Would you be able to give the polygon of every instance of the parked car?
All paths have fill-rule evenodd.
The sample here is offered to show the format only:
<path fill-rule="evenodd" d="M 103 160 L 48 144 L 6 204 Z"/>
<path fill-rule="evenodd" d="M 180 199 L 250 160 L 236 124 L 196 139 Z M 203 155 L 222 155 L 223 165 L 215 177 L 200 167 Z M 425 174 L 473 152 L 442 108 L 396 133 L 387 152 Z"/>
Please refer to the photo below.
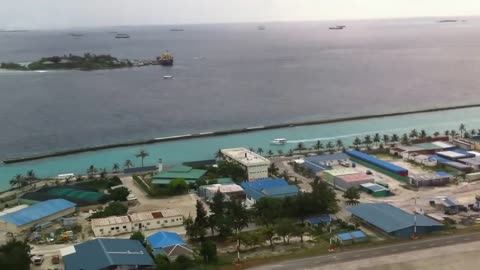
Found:
<path fill-rule="evenodd" d="M 367 170 L 366 173 L 368 175 L 373 175 L 373 173 L 369 170 Z"/>
<path fill-rule="evenodd" d="M 59 264 L 60 262 L 60 257 L 58 255 L 54 255 L 53 257 L 52 255 L 51 263 L 54 264 Z"/>
<path fill-rule="evenodd" d="M 41 265 L 43 263 L 44 259 L 44 255 L 32 255 L 30 258 L 32 263 L 35 265 Z"/>

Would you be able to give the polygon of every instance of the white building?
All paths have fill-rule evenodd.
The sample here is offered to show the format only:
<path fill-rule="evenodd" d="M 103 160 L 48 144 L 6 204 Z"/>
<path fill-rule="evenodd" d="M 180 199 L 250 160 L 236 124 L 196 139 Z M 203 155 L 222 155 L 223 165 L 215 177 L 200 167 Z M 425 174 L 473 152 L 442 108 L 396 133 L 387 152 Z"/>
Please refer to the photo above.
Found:
<path fill-rule="evenodd" d="M 135 213 L 129 214 L 125 216 L 103 218 L 97 219 L 92 219 L 91 224 L 92 230 L 96 237 L 109 236 L 113 236 L 140 230 L 150 230 L 168 227 L 180 226 L 183 225 L 183 221 L 184 217 L 176 210 L 159 210 L 159 211 Z"/>
<path fill-rule="evenodd" d="M 252 180 L 264 178 L 268 178 L 268 168 L 270 164 L 270 161 L 264 157 L 253 152 L 245 148 L 232 148 L 228 149 L 222 149 L 221 151 L 223 155 L 225 160 L 238 163 L 244 168 L 247 173 L 248 180 Z"/>
<path fill-rule="evenodd" d="M 246 195 L 242 187 L 238 185 L 234 184 L 223 185 L 219 184 L 214 184 L 212 185 L 200 186 L 198 191 L 199 195 L 205 199 L 207 201 L 212 201 L 213 197 L 215 196 L 216 192 L 218 192 L 222 193 L 227 201 L 241 200 L 245 200 Z"/>

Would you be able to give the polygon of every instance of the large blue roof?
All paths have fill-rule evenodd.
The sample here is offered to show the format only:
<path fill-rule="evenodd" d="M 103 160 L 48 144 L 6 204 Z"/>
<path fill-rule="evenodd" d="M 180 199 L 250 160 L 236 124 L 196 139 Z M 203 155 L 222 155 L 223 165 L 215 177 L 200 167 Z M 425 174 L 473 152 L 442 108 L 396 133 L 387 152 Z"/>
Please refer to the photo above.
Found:
<path fill-rule="evenodd" d="M 147 236 L 147 241 L 150 246 L 154 249 L 161 248 L 163 248 L 176 245 L 183 245 L 186 243 L 185 242 L 177 233 L 162 231 L 159 232 L 154 234 L 148 237 Z"/>
<path fill-rule="evenodd" d="M 98 238 L 100 239 L 91 240 L 74 246 L 76 252 L 62 257 L 65 265 L 65 270 L 94 270 L 103 269 L 107 267 L 120 265 L 123 266 L 150 266 L 154 265 L 154 261 L 143 246 L 138 240 L 122 239 L 118 239 Z"/>
<path fill-rule="evenodd" d="M 406 212 L 398 208 L 386 203 L 365 203 L 353 207 L 347 208 L 348 211 L 370 224 L 388 233 L 391 233 L 409 227 L 414 226 L 414 215 Z M 426 227 L 431 226 L 444 226 L 440 223 L 423 215 L 417 215 L 417 226 L 422 226 Z"/>
<path fill-rule="evenodd" d="M 331 169 L 324 163 L 327 163 L 331 161 L 344 160 L 348 160 L 349 156 L 343 153 L 335 153 L 337 154 L 322 155 L 312 156 L 304 158 L 304 163 L 301 165 L 311 170 L 316 173 L 321 172 L 321 171 Z"/>
<path fill-rule="evenodd" d="M 43 201 L 26 208 L 1 216 L 0 218 L 6 221 L 14 224 L 18 226 L 21 226 L 35 221 L 54 214 L 61 211 L 71 208 L 77 205 L 67 200 L 61 199 L 53 199 L 51 200 Z"/>
<path fill-rule="evenodd" d="M 369 155 L 359 151 L 354 150 L 350 150 L 346 152 L 347 154 L 353 157 L 372 164 L 377 166 L 381 168 L 398 174 L 401 173 L 408 173 L 408 170 L 388 162 L 381 160 Z"/>
<path fill-rule="evenodd" d="M 289 185 L 284 179 L 275 179 L 269 178 L 267 179 L 262 179 L 249 182 L 245 182 L 241 183 L 242 188 L 245 190 L 246 194 L 253 198 L 253 199 L 257 200 L 264 197 L 275 197 L 280 198 L 297 195 L 299 191 L 297 187 L 293 185 Z"/>

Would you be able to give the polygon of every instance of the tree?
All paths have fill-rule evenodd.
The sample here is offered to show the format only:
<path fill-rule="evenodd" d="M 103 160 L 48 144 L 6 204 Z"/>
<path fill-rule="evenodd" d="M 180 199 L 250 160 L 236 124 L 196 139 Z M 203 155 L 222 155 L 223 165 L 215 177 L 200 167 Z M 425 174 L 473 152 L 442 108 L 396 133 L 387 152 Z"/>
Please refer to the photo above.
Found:
<path fill-rule="evenodd" d="M 170 262 L 167 256 L 162 254 L 159 254 L 155 256 L 155 261 L 156 269 L 159 270 L 167 270 L 171 268 Z"/>
<path fill-rule="evenodd" d="M 301 142 L 300 141 L 297 145 L 295 150 L 298 150 L 296 151 L 301 152 L 306 149 L 304 144 Z"/>
<path fill-rule="evenodd" d="M 279 149 L 278 151 L 277 149 L 277 153 L 280 157 L 281 156 L 284 154 L 283 150 Z"/>
<path fill-rule="evenodd" d="M 140 152 L 134 156 L 136 156 L 136 157 L 141 159 L 141 166 L 143 169 L 144 165 L 144 159 L 149 156 L 149 153 L 144 150 L 140 150 Z"/>
<path fill-rule="evenodd" d="M 451 130 L 450 133 L 451 137 L 454 138 L 458 136 L 458 134 L 455 130 Z"/>
<path fill-rule="evenodd" d="M 26 178 L 28 182 L 32 182 L 38 179 L 37 178 L 37 177 L 34 171 L 35 170 L 29 170 L 28 172 L 27 170 Z"/>
<path fill-rule="evenodd" d="M 326 147 L 330 153 L 333 153 L 334 151 L 334 146 L 332 142 L 330 141 L 328 141 L 326 145 Z"/>
<path fill-rule="evenodd" d="M 417 130 L 415 129 L 411 130 L 411 131 L 409 135 L 409 138 L 414 139 L 419 137 L 419 134 Z"/>
<path fill-rule="evenodd" d="M 194 221 L 191 216 L 188 216 L 185 220 L 184 218 L 183 224 L 186 231 L 186 234 L 190 239 L 195 240 L 198 238 L 198 228 L 194 222 Z"/>
<path fill-rule="evenodd" d="M 372 144 L 372 140 L 370 135 L 366 135 L 364 138 L 364 142 L 363 143 L 368 147 Z"/>
<path fill-rule="evenodd" d="M 450 131 L 448 130 L 447 129 L 444 133 L 445 136 L 450 136 Z"/>
<path fill-rule="evenodd" d="M 129 159 L 127 159 L 124 164 L 124 167 L 128 169 L 134 166 L 133 162 Z"/>
<path fill-rule="evenodd" d="M 217 172 L 220 177 L 228 177 L 233 179 L 237 181 L 243 181 L 246 177 L 246 173 L 245 171 L 239 164 L 231 162 L 225 161 L 223 161 L 218 163 L 218 167 Z"/>
<path fill-rule="evenodd" d="M 130 193 L 128 189 L 125 187 L 118 187 L 120 188 L 113 189 L 109 191 L 110 195 L 110 198 L 114 201 L 127 201 L 127 198 Z"/>
<path fill-rule="evenodd" d="M 133 233 L 130 237 L 131 240 L 137 240 L 141 242 L 143 245 L 145 241 L 145 237 L 144 235 L 141 231 L 137 231 Z"/>
<path fill-rule="evenodd" d="M 289 238 L 294 232 L 294 227 L 296 226 L 293 220 L 286 218 L 282 218 L 278 220 L 277 220 L 275 224 L 274 229 L 275 233 L 279 236 L 282 237 L 284 244 L 290 243 L 289 242 Z"/>
<path fill-rule="evenodd" d="M 206 231 L 209 225 L 208 222 L 207 212 L 204 207 L 202 202 L 199 200 L 197 200 L 196 205 L 196 217 L 194 223 L 196 233 L 195 234 L 201 239 L 205 238 L 206 232 Z"/>
<path fill-rule="evenodd" d="M 224 156 L 221 150 L 222 149 L 218 149 L 215 154 L 215 158 L 219 160 L 223 158 Z"/>
<path fill-rule="evenodd" d="M 378 144 L 379 144 L 381 140 L 379 132 L 378 134 L 377 132 L 374 136 L 373 141 L 376 146 L 378 146 Z"/>
<path fill-rule="evenodd" d="M 90 218 L 102 218 L 112 216 L 118 216 L 125 215 L 128 211 L 128 207 L 119 202 L 112 202 L 102 211 L 97 212 L 91 215 Z"/>
<path fill-rule="evenodd" d="M 360 199 L 360 194 L 358 189 L 354 187 L 350 187 L 344 192 L 343 197 L 343 198 L 347 199 L 347 203 L 350 204 L 358 204 L 358 200 Z"/>
<path fill-rule="evenodd" d="M 390 141 L 390 136 L 388 134 L 384 134 L 382 140 L 385 145 L 389 143 Z"/>
<path fill-rule="evenodd" d="M 21 175 L 22 174 L 18 174 L 12 178 L 9 182 L 12 187 L 22 187 L 27 185 L 28 184 L 26 178 Z"/>
<path fill-rule="evenodd" d="M 419 136 L 422 140 L 423 139 L 427 138 L 428 134 L 427 133 L 423 128 L 420 132 Z"/>
<path fill-rule="evenodd" d="M 92 178 L 94 174 L 95 175 L 98 171 L 98 170 L 94 165 L 90 165 L 88 169 L 87 168 L 87 173 L 89 176 L 89 178 Z"/>
<path fill-rule="evenodd" d="M 185 255 L 179 255 L 171 265 L 171 268 L 177 270 L 184 270 L 191 269 L 195 266 L 195 262 L 189 257 Z"/>
<path fill-rule="evenodd" d="M 115 173 L 119 172 L 120 168 L 120 165 L 118 163 L 114 163 L 112 169 L 114 173 L 115 171 Z"/>
<path fill-rule="evenodd" d="M 398 142 L 399 140 L 399 136 L 396 134 L 392 134 L 391 141 L 392 142 Z"/>
<path fill-rule="evenodd" d="M 440 136 L 440 132 L 436 131 L 433 133 L 434 138 L 435 137 L 439 137 Z"/>
<path fill-rule="evenodd" d="M 465 124 L 461 123 L 459 127 L 460 135 L 462 138 L 465 131 L 466 133 L 466 128 Z"/>
<path fill-rule="evenodd" d="M 342 140 L 340 139 L 339 138 L 336 142 L 336 147 L 339 152 L 343 147 L 344 146 Z"/>
<path fill-rule="evenodd" d="M 216 245 L 213 241 L 209 240 L 202 242 L 200 249 L 200 254 L 206 264 L 208 264 L 213 263 L 217 261 L 217 249 Z"/>
<path fill-rule="evenodd" d="M 226 215 L 231 219 L 233 227 L 237 232 L 241 232 L 241 230 L 247 227 L 249 219 L 249 215 L 247 211 L 241 203 L 237 201 L 229 201 L 231 202 L 227 202 L 227 211 Z"/>
<path fill-rule="evenodd" d="M 272 157 L 274 154 L 272 150 L 268 150 L 267 154 L 268 154 L 269 157 Z"/>
<path fill-rule="evenodd" d="M 31 261 L 30 260 L 30 252 L 31 248 L 27 243 L 23 242 L 14 239 L 9 241 L 5 244 L 0 247 L 0 268 L 5 269 L 25 270 L 29 270 Z"/>
<path fill-rule="evenodd" d="M 257 153 L 260 155 L 262 155 L 264 152 L 263 148 L 259 147 L 257 150 Z"/>
<path fill-rule="evenodd" d="M 278 175 L 279 171 L 279 168 L 275 165 L 276 164 L 272 162 L 269 167 L 268 169 L 268 173 L 272 176 L 274 176 Z"/>
<path fill-rule="evenodd" d="M 321 151 L 324 147 L 324 146 L 320 140 L 317 140 L 314 146 L 314 149 L 318 151 Z"/>
<path fill-rule="evenodd" d="M 471 136 L 471 134 L 467 131 L 465 131 L 463 135 L 464 138 L 470 138 Z"/>
<path fill-rule="evenodd" d="M 410 142 L 407 134 L 403 134 L 401 139 L 401 143 L 405 145 L 408 145 Z"/>
<path fill-rule="evenodd" d="M 269 244 L 273 251 L 274 247 L 274 244 L 273 239 L 275 236 L 275 232 L 273 228 L 274 227 L 267 226 L 269 227 L 262 227 L 260 230 L 261 233 L 265 239 L 269 241 Z"/>
<path fill-rule="evenodd" d="M 354 145 L 356 149 L 360 149 L 359 148 L 362 143 L 361 139 L 358 137 L 356 137 L 353 142 L 353 146 Z"/>
<path fill-rule="evenodd" d="M 477 131 L 475 129 L 471 129 L 470 133 L 472 136 L 476 135 Z"/>
<path fill-rule="evenodd" d="M 294 154 L 294 150 L 293 149 L 289 149 L 288 154 L 288 156 L 293 156 Z"/>
<path fill-rule="evenodd" d="M 295 226 L 293 231 L 292 236 L 295 236 L 300 237 L 301 242 L 303 245 L 304 240 L 303 238 L 307 231 L 307 229 L 303 223 L 299 224 L 300 225 Z"/>
<path fill-rule="evenodd" d="M 168 193 L 171 195 L 179 195 L 184 194 L 188 192 L 189 187 L 188 185 L 184 179 L 174 179 L 173 181 L 172 179 L 168 185 Z"/>

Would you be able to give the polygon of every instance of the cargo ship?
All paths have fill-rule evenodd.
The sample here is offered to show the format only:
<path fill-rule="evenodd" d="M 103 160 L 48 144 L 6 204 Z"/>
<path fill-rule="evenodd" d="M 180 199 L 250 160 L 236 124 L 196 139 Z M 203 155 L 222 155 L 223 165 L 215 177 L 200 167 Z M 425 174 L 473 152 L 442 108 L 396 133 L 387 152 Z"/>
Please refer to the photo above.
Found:
<path fill-rule="evenodd" d="M 162 54 L 158 57 L 156 59 L 158 63 L 159 64 L 165 66 L 172 66 L 174 61 L 173 55 L 171 54 L 168 51 Z"/>

